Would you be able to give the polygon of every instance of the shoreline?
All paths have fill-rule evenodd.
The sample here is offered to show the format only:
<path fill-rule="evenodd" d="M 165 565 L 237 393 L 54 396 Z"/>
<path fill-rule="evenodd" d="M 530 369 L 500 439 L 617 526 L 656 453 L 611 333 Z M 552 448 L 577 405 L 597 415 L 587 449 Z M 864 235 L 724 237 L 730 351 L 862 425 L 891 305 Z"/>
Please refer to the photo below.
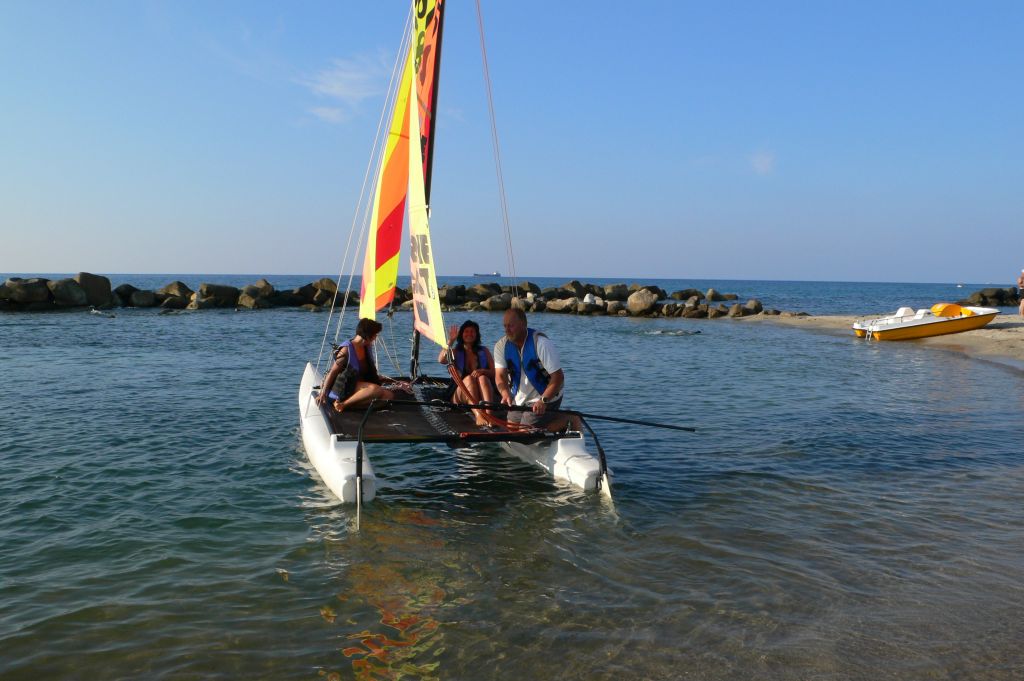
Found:
<path fill-rule="evenodd" d="M 854 338 L 851 328 L 852 324 L 859 319 L 869 318 L 876 315 L 768 316 L 762 315 L 740 318 L 741 323 L 771 323 L 839 337 L 848 337 L 853 341 L 876 343 L 882 346 L 907 343 L 962 354 L 971 358 L 996 362 L 1024 372 L 1024 319 L 1019 314 L 1001 314 L 986 327 L 970 331 L 907 341 L 871 341 Z"/>

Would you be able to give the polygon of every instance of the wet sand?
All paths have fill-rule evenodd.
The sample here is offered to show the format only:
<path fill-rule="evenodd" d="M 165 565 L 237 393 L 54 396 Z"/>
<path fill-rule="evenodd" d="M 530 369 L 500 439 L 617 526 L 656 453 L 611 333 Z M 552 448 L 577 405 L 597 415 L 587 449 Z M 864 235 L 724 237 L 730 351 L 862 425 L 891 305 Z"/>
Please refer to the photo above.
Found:
<path fill-rule="evenodd" d="M 1024 318 L 1016 314 L 1001 313 L 993 322 L 981 329 L 929 338 L 905 341 L 866 341 L 854 338 L 851 325 L 859 319 L 867 319 L 892 314 L 883 312 L 874 315 L 854 316 L 830 315 L 798 317 L 792 316 L 769 316 L 759 315 L 742 318 L 743 322 L 777 324 L 807 329 L 811 331 L 833 335 L 847 336 L 859 342 L 898 343 L 912 343 L 944 350 L 960 352 L 972 357 L 997 361 L 1024 370 Z"/>

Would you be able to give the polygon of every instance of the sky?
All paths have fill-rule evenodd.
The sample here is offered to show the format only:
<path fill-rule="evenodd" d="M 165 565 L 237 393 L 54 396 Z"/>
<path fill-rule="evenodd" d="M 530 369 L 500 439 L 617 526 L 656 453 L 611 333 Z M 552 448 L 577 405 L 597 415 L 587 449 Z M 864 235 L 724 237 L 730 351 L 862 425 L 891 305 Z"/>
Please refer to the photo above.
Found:
<path fill-rule="evenodd" d="M 517 276 L 957 282 L 1012 284 L 1024 260 L 1024 2 L 742 2 L 481 0 Z M 402 2 L 304 2 L 100 0 L 94 3 L 0 0 L 0 272 L 330 274 L 341 266 L 409 5 Z M 439 275 L 508 270 L 474 2 L 450 0 L 446 13 L 431 205 L 434 249 Z"/>

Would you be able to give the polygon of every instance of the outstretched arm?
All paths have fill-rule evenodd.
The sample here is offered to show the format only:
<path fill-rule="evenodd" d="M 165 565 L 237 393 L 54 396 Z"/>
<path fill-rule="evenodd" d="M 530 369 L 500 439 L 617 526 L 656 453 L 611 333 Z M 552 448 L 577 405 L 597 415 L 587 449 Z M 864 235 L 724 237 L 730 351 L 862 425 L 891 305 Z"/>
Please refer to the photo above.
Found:
<path fill-rule="evenodd" d="M 449 346 L 441 349 L 438 358 L 439 363 L 447 364 L 448 360 L 447 353 L 452 344 L 457 340 L 458 328 L 456 325 L 451 325 L 449 329 Z"/>

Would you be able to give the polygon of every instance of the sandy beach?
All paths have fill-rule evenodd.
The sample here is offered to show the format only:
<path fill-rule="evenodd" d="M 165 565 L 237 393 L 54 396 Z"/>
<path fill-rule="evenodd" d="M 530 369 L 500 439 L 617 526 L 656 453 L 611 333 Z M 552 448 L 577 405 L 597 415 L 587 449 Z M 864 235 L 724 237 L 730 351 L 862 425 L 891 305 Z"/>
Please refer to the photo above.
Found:
<path fill-rule="evenodd" d="M 815 332 L 840 336 L 849 336 L 851 341 L 889 343 L 913 343 L 948 351 L 960 352 L 972 357 L 996 361 L 1024 370 L 1024 319 L 1016 314 L 1000 314 L 994 321 L 984 328 L 966 332 L 908 341 L 865 341 L 854 338 L 851 325 L 857 320 L 883 316 L 892 312 L 861 316 L 830 315 L 812 316 L 770 316 L 760 315 L 742 318 L 743 323 L 770 323 L 802 328 Z"/>

